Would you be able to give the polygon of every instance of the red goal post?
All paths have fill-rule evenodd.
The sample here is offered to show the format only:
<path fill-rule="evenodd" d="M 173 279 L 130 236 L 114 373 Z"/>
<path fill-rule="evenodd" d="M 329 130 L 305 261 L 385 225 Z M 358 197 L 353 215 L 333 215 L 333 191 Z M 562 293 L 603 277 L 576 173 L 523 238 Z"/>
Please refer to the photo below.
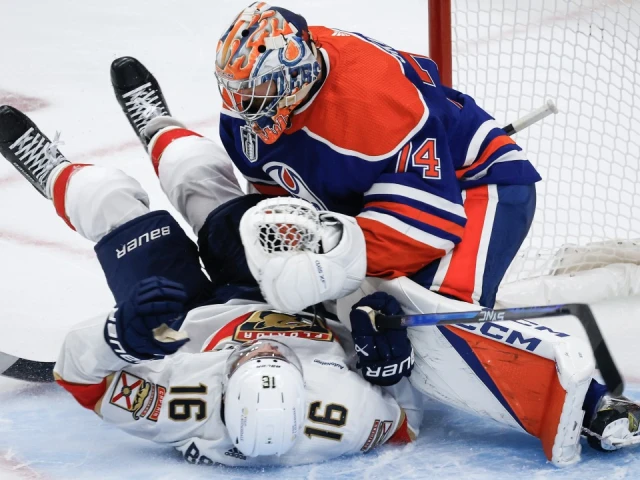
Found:
<path fill-rule="evenodd" d="M 470 95 L 500 123 L 507 124 L 536 109 L 552 98 L 561 113 L 546 118 L 516 135 L 516 140 L 544 178 L 537 185 L 538 206 L 531 231 L 503 283 L 589 271 L 614 264 L 637 265 L 640 261 L 640 98 L 640 3 L 622 0 L 429 0 L 429 50 L 431 58 L 438 64 L 442 83 Z"/>
<path fill-rule="evenodd" d="M 451 0 L 429 0 L 429 55 L 437 64 L 441 79 L 442 84 L 452 87 L 452 33 L 451 10 Z"/>

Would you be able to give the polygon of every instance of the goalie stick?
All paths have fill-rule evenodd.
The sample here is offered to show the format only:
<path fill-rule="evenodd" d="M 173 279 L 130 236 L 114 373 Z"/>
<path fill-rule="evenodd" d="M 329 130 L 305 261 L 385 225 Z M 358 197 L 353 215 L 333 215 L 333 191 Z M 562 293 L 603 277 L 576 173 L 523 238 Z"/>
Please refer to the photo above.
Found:
<path fill-rule="evenodd" d="M 387 316 L 379 314 L 375 318 L 376 328 L 383 329 L 395 329 L 407 327 L 452 325 L 463 324 L 475 324 L 487 322 L 524 320 L 529 319 L 544 318 L 570 315 L 577 318 L 585 331 L 594 354 L 597 366 L 610 393 L 615 396 L 621 395 L 624 388 L 624 382 L 606 344 L 590 307 L 586 304 L 566 304 L 560 305 L 499 309 L 494 310 L 488 309 L 476 311 L 407 315 L 397 315 Z"/>
<path fill-rule="evenodd" d="M 511 136 L 527 128 L 533 124 L 541 120 L 552 113 L 557 114 L 558 110 L 554 102 L 550 99 L 546 101 L 545 105 L 510 124 L 502 128 L 507 135 Z"/>

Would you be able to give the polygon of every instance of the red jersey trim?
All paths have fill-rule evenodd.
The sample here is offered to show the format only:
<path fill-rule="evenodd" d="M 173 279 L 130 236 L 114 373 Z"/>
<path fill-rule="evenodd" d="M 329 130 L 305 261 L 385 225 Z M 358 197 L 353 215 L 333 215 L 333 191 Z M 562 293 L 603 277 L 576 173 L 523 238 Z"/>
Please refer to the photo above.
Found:
<path fill-rule="evenodd" d="M 68 382 L 56 375 L 56 382 L 73 395 L 73 396 L 83 407 L 94 411 L 97 404 L 105 394 L 108 387 L 107 378 L 104 378 L 100 384 L 80 384 Z"/>
<path fill-rule="evenodd" d="M 155 141 L 151 151 L 151 158 L 155 173 L 158 175 L 159 163 L 162 155 L 167 147 L 174 141 L 180 138 L 191 136 L 201 137 L 201 135 L 186 129 L 178 128 L 174 128 L 161 133 Z"/>

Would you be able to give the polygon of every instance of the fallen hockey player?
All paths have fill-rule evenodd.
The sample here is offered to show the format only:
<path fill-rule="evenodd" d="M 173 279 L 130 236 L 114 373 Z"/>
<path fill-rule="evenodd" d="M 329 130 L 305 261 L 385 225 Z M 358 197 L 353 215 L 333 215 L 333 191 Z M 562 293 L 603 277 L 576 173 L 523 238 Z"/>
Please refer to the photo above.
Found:
<path fill-rule="evenodd" d="M 240 257 L 245 257 L 238 235 L 240 217 L 261 195 L 241 196 L 225 203 L 208 189 L 209 211 L 200 227 L 200 250 L 209 278 L 202 272 L 197 248 L 167 211 L 149 212 L 147 195 L 137 182 L 117 169 L 70 163 L 28 118 L 12 107 L 0 107 L 0 150 L 53 204 L 68 224 L 87 238 L 98 242 L 95 249 L 116 302 L 116 308 L 106 317 L 80 325 L 68 334 L 54 370 L 56 380 L 84 406 L 129 433 L 177 448 L 189 463 L 239 465 L 288 465 L 316 462 L 347 454 L 365 452 L 386 442 L 407 442 L 416 437 L 422 416 L 419 398 L 406 380 L 400 388 L 390 388 L 394 395 L 365 381 L 350 365 L 348 356 L 337 337 L 349 332 L 337 322 L 323 319 L 322 311 L 292 315 L 274 312 L 262 299 L 258 286 Z M 316 264 L 325 266 L 324 286 L 350 284 L 345 293 L 356 289 L 364 275 L 364 251 L 360 229 L 352 218 L 337 214 L 317 212 L 300 199 L 281 199 L 270 210 L 278 209 L 281 219 L 265 241 L 273 240 L 275 249 L 285 249 L 276 236 L 282 233 L 282 240 L 305 246 Z M 195 219 L 204 199 L 189 194 L 189 183 L 184 181 L 181 209 L 187 219 Z M 297 214 L 306 221 L 307 229 L 280 233 L 281 221 Z M 338 276 L 339 254 L 346 253 L 353 270 Z M 323 253 L 312 253 L 314 243 L 323 247 Z M 240 188 L 229 178 L 227 191 Z M 412 349 L 405 335 L 404 347 L 408 353 Z M 292 295 L 303 289 L 287 286 Z"/>

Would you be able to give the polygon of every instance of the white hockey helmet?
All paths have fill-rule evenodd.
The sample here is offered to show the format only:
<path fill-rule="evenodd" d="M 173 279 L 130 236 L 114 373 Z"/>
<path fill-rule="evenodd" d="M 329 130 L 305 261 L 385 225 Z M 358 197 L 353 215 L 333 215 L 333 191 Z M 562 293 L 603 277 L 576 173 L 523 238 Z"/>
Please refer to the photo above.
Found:
<path fill-rule="evenodd" d="M 224 407 L 224 417 L 227 430 L 234 445 L 245 455 L 251 457 L 266 455 L 283 455 L 294 445 L 304 420 L 305 390 L 301 365 L 297 356 L 290 347 L 273 339 L 260 339 L 245 344 L 237 348 L 228 358 L 223 379 Z"/>

